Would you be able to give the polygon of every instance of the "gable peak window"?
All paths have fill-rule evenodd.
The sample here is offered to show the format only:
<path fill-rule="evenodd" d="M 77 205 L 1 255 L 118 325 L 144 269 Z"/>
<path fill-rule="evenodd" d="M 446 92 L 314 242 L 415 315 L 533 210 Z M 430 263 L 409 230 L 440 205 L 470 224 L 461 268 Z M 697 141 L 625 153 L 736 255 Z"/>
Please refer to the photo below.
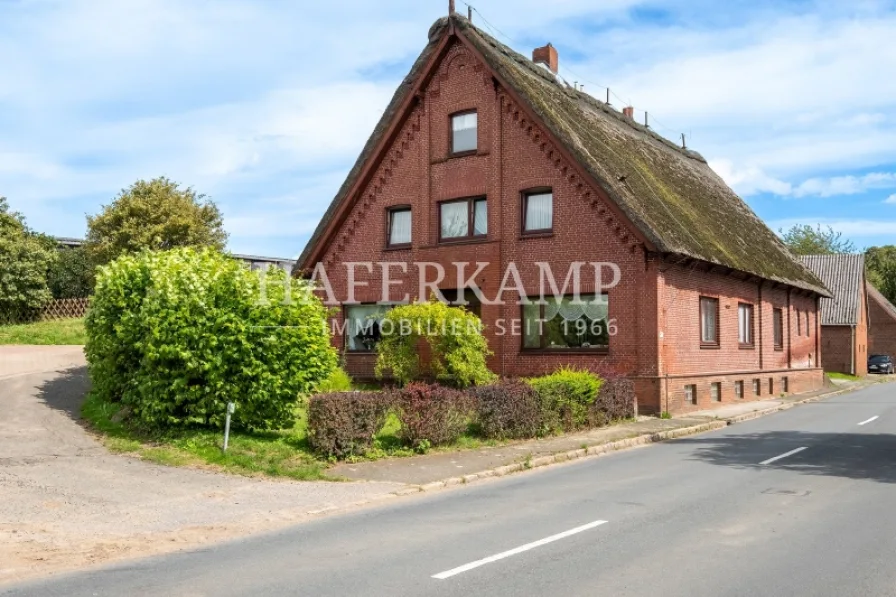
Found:
<path fill-rule="evenodd" d="M 392 247 L 401 246 L 410 246 L 412 237 L 412 215 L 411 208 L 406 206 L 390 208 L 388 215 L 388 246 Z"/>
<path fill-rule="evenodd" d="M 475 152 L 478 147 L 478 119 L 477 112 L 474 110 L 454 114 L 451 117 L 451 153 L 456 155 Z"/>
<path fill-rule="evenodd" d="M 552 191 L 548 189 L 523 193 L 522 210 L 522 231 L 524 234 L 531 233 L 545 233 L 553 231 L 553 195 Z"/>
<path fill-rule="evenodd" d="M 719 346 L 719 299 L 710 297 L 700 297 L 700 314 L 701 336 L 701 344 L 704 346 Z"/>
<path fill-rule="evenodd" d="M 753 345 L 753 305 L 744 303 L 738 303 L 738 341 L 741 346 L 749 347 Z"/>
<path fill-rule="evenodd" d="M 487 202 L 485 198 L 473 198 L 467 199 L 447 201 L 440 204 L 439 208 L 440 226 L 440 241 L 450 241 L 486 237 L 488 232 L 488 215 Z"/>

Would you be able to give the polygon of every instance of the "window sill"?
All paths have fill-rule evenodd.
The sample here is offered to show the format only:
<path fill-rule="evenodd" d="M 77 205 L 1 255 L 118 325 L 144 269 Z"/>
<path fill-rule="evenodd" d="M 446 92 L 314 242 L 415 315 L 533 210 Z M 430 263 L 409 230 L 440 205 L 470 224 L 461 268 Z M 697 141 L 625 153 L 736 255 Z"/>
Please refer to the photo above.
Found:
<path fill-rule="evenodd" d="M 721 348 L 719 343 L 705 343 L 700 345 L 701 350 L 702 349 L 713 350 L 718 350 Z"/>
<path fill-rule="evenodd" d="M 359 350 L 348 349 L 344 351 L 347 356 L 351 355 L 356 356 L 373 355 L 377 354 L 375 350 Z"/>
<path fill-rule="evenodd" d="M 604 346 L 599 348 L 569 348 L 547 349 L 522 349 L 520 353 L 522 355 L 536 356 L 553 355 L 557 355 L 561 356 L 568 355 L 605 355 L 609 353 L 609 349 Z"/>
<path fill-rule="evenodd" d="M 755 348 L 755 344 L 745 344 L 741 343 L 740 345 L 739 343 L 739 349 L 744 350 L 754 350 Z"/>
<path fill-rule="evenodd" d="M 413 249 L 412 244 L 408 243 L 409 244 L 392 245 L 388 245 L 382 250 L 387 251 L 396 251 L 409 250 Z"/>
<path fill-rule="evenodd" d="M 783 352 L 783 346 L 775 346 L 774 349 L 774 351 L 779 352 Z"/>
<path fill-rule="evenodd" d="M 548 231 L 526 232 L 521 233 L 519 238 L 520 240 L 531 239 L 546 238 L 550 238 L 554 236 L 553 230 Z"/>
<path fill-rule="evenodd" d="M 476 236 L 474 237 L 463 237 L 455 239 L 440 239 L 437 244 L 437 246 L 455 245 L 476 244 L 488 242 L 489 240 L 487 236 Z"/>

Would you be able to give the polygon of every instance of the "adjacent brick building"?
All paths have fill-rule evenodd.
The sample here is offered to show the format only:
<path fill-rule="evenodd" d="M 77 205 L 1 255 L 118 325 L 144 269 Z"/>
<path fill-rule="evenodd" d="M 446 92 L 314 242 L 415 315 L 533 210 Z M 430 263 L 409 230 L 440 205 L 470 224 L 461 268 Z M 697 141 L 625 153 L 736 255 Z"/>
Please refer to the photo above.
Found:
<path fill-rule="evenodd" d="M 881 293 L 869 283 L 866 286 L 868 310 L 868 355 L 887 355 L 896 360 L 896 307 Z"/>
<path fill-rule="evenodd" d="M 500 304 L 473 304 L 469 307 L 481 315 L 492 352 L 490 367 L 500 375 L 523 376 L 547 372 L 564 365 L 621 372 L 634 378 L 641 412 L 682 411 L 821 387 L 818 300 L 828 292 L 695 151 L 681 148 L 633 121 L 630 108 L 620 112 L 565 83 L 557 74 L 558 52 L 549 44 L 532 52 L 535 63 L 495 40 L 455 13 L 432 26 L 429 42 L 403 82 L 298 261 L 295 274 L 319 278 L 325 272 L 341 307 L 336 320 L 349 326 L 333 337 L 351 374 L 365 378 L 372 373 L 377 332 L 365 324 L 389 307 L 380 304 L 385 285 L 390 303 L 429 297 L 420 284 L 421 271 L 431 282 L 438 264 L 451 273 L 436 285 L 451 300 L 470 298 L 474 286 L 491 300 L 518 275 L 519 281 Z M 582 267 L 580 288 L 588 303 L 574 305 L 560 287 L 576 262 L 617 264 L 619 284 L 609 284 L 613 268 Z M 556 275 L 559 294 L 537 304 L 546 266 Z M 483 266 L 473 279 L 454 279 L 457 262 L 467 262 L 466 276 Z"/>
<path fill-rule="evenodd" d="M 865 264 L 863 255 L 836 254 L 802 256 L 802 261 L 825 285 L 834 296 L 820 300 L 822 335 L 822 365 L 825 370 L 861 376 L 867 374 L 867 366 L 869 342 L 868 302 L 866 292 Z"/>

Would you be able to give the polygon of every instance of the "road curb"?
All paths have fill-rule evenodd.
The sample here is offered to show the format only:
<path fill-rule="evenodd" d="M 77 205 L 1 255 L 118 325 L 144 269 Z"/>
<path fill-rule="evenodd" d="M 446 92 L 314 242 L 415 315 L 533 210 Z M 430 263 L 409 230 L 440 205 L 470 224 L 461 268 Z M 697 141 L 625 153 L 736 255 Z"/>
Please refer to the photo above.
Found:
<path fill-rule="evenodd" d="M 450 487 L 472 483 L 483 479 L 497 477 L 585 458 L 596 457 L 611 453 L 724 428 L 728 426 L 762 417 L 808 403 L 863 389 L 873 384 L 843 388 L 772 407 L 724 419 L 715 419 L 697 425 L 646 434 L 580 449 L 553 454 L 460 476 L 409 487 L 392 493 L 399 496 L 440 490 Z"/>
<path fill-rule="evenodd" d="M 584 448 L 543 456 L 470 474 L 432 482 L 417 486 L 413 489 L 401 490 L 395 495 L 405 495 L 409 493 L 434 491 L 454 486 L 472 483 L 487 478 L 500 477 L 519 472 L 585 458 L 598 457 L 606 454 L 718 429 L 726 427 L 729 423 L 724 420 L 714 420 L 692 426 L 651 433 Z"/>

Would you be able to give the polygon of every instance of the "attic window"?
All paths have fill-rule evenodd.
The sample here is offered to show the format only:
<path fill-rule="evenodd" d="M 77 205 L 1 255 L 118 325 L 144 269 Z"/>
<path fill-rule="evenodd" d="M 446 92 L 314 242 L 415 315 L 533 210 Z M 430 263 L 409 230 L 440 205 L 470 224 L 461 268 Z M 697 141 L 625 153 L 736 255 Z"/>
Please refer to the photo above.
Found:
<path fill-rule="evenodd" d="M 476 152 L 478 146 L 477 141 L 478 121 L 477 112 L 474 110 L 455 114 L 451 116 L 451 133 L 452 139 L 451 152 L 453 155 L 470 153 Z"/>
<path fill-rule="evenodd" d="M 553 231 L 553 195 L 550 189 L 536 191 L 531 191 L 523 194 L 523 221 L 522 232 L 525 234 L 532 234 L 547 233 Z"/>
<path fill-rule="evenodd" d="M 407 246 L 411 244 L 411 232 L 412 216 L 410 207 L 402 206 L 391 208 L 388 213 L 389 219 L 388 224 L 389 228 L 388 233 L 388 246 L 392 247 Z"/>

